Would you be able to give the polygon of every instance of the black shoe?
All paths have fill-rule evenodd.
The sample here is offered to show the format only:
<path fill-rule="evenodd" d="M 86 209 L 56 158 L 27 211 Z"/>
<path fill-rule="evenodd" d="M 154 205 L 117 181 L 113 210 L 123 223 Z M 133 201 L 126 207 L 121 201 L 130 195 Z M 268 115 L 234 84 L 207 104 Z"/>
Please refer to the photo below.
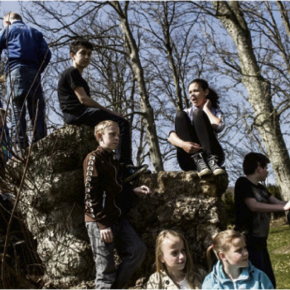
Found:
<path fill-rule="evenodd" d="M 148 165 L 135 166 L 133 165 L 126 165 L 125 168 L 125 173 L 123 177 L 123 183 L 127 183 L 127 182 L 131 181 L 141 174 L 144 173 L 151 173 L 150 170 L 147 170 L 148 166 Z"/>
<path fill-rule="evenodd" d="M 217 160 L 218 162 L 218 157 L 215 155 L 210 155 L 207 157 L 207 161 L 210 168 L 214 175 L 219 175 L 226 174 L 225 170 L 224 170 L 218 165 Z"/>
<path fill-rule="evenodd" d="M 193 157 L 194 163 L 195 163 L 199 178 L 200 177 L 206 175 L 212 174 L 212 172 L 208 167 L 202 155 L 202 153 L 197 153 L 191 156 L 192 159 Z"/>

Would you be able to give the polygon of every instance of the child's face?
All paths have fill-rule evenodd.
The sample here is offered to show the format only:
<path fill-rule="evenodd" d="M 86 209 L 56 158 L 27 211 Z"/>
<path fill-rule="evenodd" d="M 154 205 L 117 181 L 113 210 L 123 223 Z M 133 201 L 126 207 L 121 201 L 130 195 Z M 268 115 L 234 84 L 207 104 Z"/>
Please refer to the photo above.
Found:
<path fill-rule="evenodd" d="M 87 67 L 90 64 L 92 51 L 90 49 L 83 47 L 81 47 L 77 52 L 76 54 L 71 53 L 71 59 L 72 57 L 74 67 L 78 68 L 79 67 L 83 69 Z"/>
<path fill-rule="evenodd" d="M 171 272 L 172 271 L 180 271 L 184 269 L 186 262 L 186 254 L 184 244 L 182 240 L 178 237 L 168 236 L 163 242 L 161 246 L 161 250 L 163 254 L 160 259 L 161 262 L 165 264 L 167 271 Z"/>
<path fill-rule="evenodd" d="M 208 89 L 204 90 L 203 89 L 198 83 L 192 83 L 189 87 L 189 96 L 191 103 L 195 106 L 202 109 L 206 101 L 206 98 L 209 92 Z"/>
<path fill-rule="evenodd" d="M 268 175 L 268 168 L 267 164 L 264 168 L 260 165 L 259 164 L 256 170 L 257 174 L 258 172 L 259 177 L 259 181 L 265 181 Z"/>
<path fill-rule="evenodd" d="M 114 125 L 106 128 L 105 127 L 104 134 L 99 134 L 99 142 L 102 147 L 106 150 L 110 152 L 113 150 L 115 150 L 118 145 L 119 141 L 119 136 L 120 134 L 119 127 Z"/>
<path fill-rule="evenodd" d="M 248 265 L 248 252 L 244 239 L 240 238 L 237 238 L 233 240 L 231 245 L 228 251 L 224 253 L 224 258 L 222 258 L 223 262 L 227 263 L 231 266 L 236 266 L 240 268 L 247 267 Z"/>

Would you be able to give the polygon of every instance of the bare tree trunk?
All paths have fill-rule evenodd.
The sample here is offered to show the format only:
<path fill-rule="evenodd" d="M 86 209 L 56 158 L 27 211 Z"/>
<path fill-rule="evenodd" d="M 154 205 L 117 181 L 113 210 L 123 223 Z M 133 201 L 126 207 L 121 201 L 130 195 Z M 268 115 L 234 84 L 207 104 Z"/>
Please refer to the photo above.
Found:
<path fill-rule="evenodd" d="M 240 7 L 240 3 L 235 1 L 225 2 L 227 1 L 212 1 L 216 12 L 216 16 L 221 22 L 232 38 L 234 42 L 238 52 L 242 75 L 242 81 L 248 91 L 249 101 L 255 113 L 255 119 L 254 124 L 261 134 L 262 140 L 272 164 L 275 175 L 276 181 L 284 198 L 290 200 L 290 161 L 288 152 L 282 134 L 279 122 L 279 113 L 274 109 L 271 97 L 271 89 L 270 84 L 261 74 L 254 51 L 250 32 Z"/>
<path fill-rule="evenodd" d="M 122 29 L 124 35 L 125 43 L 131 61 L 134 74 L 137 81 L 138 86 L 140 95 L 141 104 L 141 108 L 143 115 L 145 123 L 146 131 L 146 137 L 148 141 L 150 158 L 153 165 L 155 171 L 163 171 L 163 164 L 161 156 L 157 134 L 155 124 L 154 117 L 154 113 L 149 101 L 149 98 L 145 84 L 143 69 L 141 63 L 139 56 L 138 48 L 135 40 L 132 34 L 129 24 L 127 16 L 127 11 L 129 2 L 124 2 L 124 10 L 122 10 L 120 3 L 117 1 L 113 1 L 108 3 L 115 9 L 119 16 L 120 20 L 120 25 Z"/>

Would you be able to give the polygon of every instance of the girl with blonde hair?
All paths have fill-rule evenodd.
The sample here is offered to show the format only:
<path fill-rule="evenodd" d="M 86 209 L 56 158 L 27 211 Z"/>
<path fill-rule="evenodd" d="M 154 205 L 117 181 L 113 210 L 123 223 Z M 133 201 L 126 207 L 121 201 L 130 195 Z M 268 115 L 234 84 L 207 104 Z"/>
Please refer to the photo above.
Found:
<path fill-rule="evenodd" d="M 156 272 L 151 275 L 146 285 L 146 289 L 200 289 L 206 273 L 203 269 L 199 269 L 193 264 L 189 249 L 188 244 L 185 238 L 182 234 L 172 230 L 164 230 L 158 234 L 156 241 L 155 256 Z"/>
<path fill-rule="evenodd" d="M 227 230 L 217 234 L 214 238 L 212 245 L 207 248 L 207 258 L 210 269 L 212 266 L 212 251 L 218 260 L 218 261 L 213 267 L 211 274 L 207 275 L 202 285 L 202 289 L 274 289 L 270 280 L 266 274 L 252 265 L 248 259 L 248 252 L 246 246 L 245 237 L 239 232 L 232 230 Z"/>

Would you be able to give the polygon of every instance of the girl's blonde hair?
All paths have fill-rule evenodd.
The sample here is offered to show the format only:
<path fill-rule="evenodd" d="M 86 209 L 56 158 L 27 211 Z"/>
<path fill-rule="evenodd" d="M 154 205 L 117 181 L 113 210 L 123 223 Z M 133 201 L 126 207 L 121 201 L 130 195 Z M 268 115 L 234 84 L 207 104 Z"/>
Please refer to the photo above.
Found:
<path fill-rule="evenodd" d="M 110 120 L 106 120 L 104 121 L 103 121 L 98 124 L 94 127 L 94 135 L 97 141 L 99 142 L 98 137 L 97 139 L 97 134 L 99 133 L 103 135 L 104 134 L 104 130 L 109 127 L 112 126 L 120 127 L 119 126 L 116 122 Z"/>
<path fill-rule="evenodd" d="M 155 253 L 155 257 L 156 271 L 160 273 L 162 271 L 168 272 L 167 271 L 166 266 L 165 264 L 161 262 L 161 257 L 163 256 L 162 247 L 163 242 L 168 238 L 173 237 L 179 238 L 183 241 L 185 249 L 186 257 L 186 263 L 183 271 L 184 271 L 186 278 L 187 281 L 191 287 L 195 286 L 196 280 L 196 278 L 199 283 L 202 283 L 202 278 L 198 271 L 197 267 L 193 264 L 191 255 L 190 253 L 188 244 L 183 234 L 173 230 L 164 230 L 159 233 L 159 234 L 156 239 Z"/>
<path fill-rule="evenodd" d="M 213 264 L 214 264 L 212 260 L 212 250 L 217 259 L 220 260 L 219 253 L 222 252 L 227 252 L 231 246 L 232 245 L 232 241 L 237 238 L 243 239 L 245 242 L 245 238 L 243 234 L 239 232 L 232 230 L 226 230 L 217 234 L 213 239 L 212 245 L 209 246 L 206 253 L 209 270 L 211 271 Z"/>

